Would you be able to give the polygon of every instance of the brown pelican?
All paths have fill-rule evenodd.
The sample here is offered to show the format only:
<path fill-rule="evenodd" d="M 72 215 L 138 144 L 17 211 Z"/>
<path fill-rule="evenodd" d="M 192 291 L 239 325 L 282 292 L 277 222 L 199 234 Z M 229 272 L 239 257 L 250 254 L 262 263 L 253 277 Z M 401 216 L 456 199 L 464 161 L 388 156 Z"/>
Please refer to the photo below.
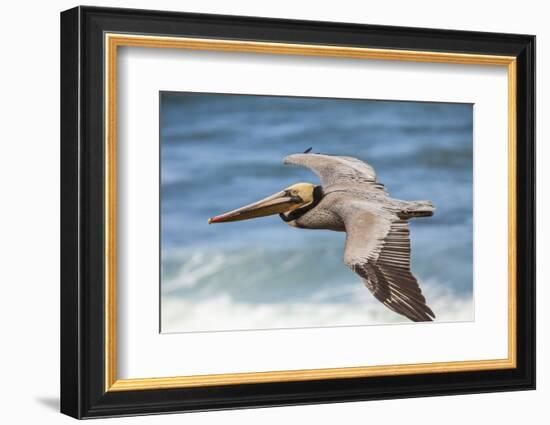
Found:
<path fill-rule="evenodd" d="M 374 169 L 363 161 L 350 157 L 306 153 L 289 155 L 284 159 L 284 163 L 307 167 L 317 174 L 321 181 L 321 186 L 308 183 L 298 183 L 262 200 L 209 219 L 209 223 L 230 222 L 277 214 L 290 226 L 307 229 L 324 229 L 336 231 L 345 231 L 347 235 L 344 253 L 344 263 L 360 276 L 365 285 L 378 300 L 393 311 L 413 321 L 431 321 L 436 317 L 428 305 L 410 268 L 410 245 L 408 219 L 418 217 L 430 217 L 435 209 L 430 201 L 405 201 L 390 198 L 383 185 L 377 182 Z"/>

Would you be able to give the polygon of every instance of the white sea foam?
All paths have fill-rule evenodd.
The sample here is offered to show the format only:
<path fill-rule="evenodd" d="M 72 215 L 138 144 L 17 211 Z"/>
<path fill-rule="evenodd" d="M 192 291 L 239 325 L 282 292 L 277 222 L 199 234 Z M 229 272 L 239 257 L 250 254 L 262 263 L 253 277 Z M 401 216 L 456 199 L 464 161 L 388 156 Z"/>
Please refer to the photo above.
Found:
<path fill-rule="evenodd" d="M 227 293 L 204 299 L 194 300 L 178 297 L 163 297 L 161 310 L 162 322 L 162 331 L 167 333 L 207 331 L 269 329 L 340 326 L 374 325 L 387 324 L 410 323 L 407 319 L 390 311 L 375 299 L 358 281 L 353 285 L 347 285 L 318 292 L 310 301 L 275 303 L 247 303 L 235 301 Z M 436 282 L 424 282 L 422 286 L 430 305 L 436 314 L 438 322 L 473 321 L 473 303 L 470 296 L 461 297 L 445 289 Z M 352 302 L 339 303 L 335 302 L 322 302 L 327 299 L 332 299 L 339 293 L 352 297 Z"/>
<path fill-rule="evenodd" d="M 334 251 L 337 247 L 330 250 L 314 245 L 311 249 L 305 250 L 297 247 L 280 250 L 275 248 L 265 249 L 203 250 L 187 251 L 173 250 L 166 253 L 164 261 L 167 273 L 162 273 L 161 327 L 163 332 L 183 332 L 288 328 L 408 323 L 407 319 L 389 310 L 376 300 L 353 273 L 342 266 Z M 459 293 L 450 285 L 435 279 L 428 279 L 420 283 L 424 294 L 440 322 L 473 320 L 473 301 L 470 291 Z"/>

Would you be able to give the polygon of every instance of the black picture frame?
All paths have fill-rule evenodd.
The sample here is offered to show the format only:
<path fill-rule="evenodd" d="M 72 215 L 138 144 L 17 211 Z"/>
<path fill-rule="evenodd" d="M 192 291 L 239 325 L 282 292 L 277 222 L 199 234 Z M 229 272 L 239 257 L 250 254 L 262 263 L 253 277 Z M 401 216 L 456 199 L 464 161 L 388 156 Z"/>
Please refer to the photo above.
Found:
<path fill-rule="evenodd" d="M 109 8 L 78 7 L 61 12 L 61 412 L 76 418 L 81 418 L 306 404 L 535 389 L 535 37 L 530 35 L 490 33 L 243 17 Z M 129 33 L 289 43 L 514 56 L 517 60 L 517 284 L 517 367 L 512 369 L 286 382 L 113 392 L 105 391 L 104 292 L 104 144 L 104 36 L 106 32 Z"/>

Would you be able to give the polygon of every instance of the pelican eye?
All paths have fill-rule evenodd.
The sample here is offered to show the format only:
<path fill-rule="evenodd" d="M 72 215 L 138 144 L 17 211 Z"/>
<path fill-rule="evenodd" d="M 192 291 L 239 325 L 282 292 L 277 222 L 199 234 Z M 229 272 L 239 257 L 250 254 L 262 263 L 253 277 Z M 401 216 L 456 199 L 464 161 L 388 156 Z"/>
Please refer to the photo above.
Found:
<path fill-rule="evenodd" d="M 290 196 L 291 200 L 291 201 L 300 203 L 304 201 L 303 200 L 299 195 L 299 193 L 297 190 L 293 189 L 291 190 L 286 190 L 285 193 L 286 196 Z"/>

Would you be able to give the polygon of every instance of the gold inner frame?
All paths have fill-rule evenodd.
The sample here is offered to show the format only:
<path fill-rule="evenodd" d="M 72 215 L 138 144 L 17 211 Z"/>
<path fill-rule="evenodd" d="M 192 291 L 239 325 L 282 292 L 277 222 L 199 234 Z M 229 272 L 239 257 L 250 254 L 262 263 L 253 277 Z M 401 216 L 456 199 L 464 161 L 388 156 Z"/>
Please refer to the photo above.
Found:
<path fill-rule="evenodd" d="M 396 375 L 404 375 L 420 373 L 439 373 L 516 368 L 516 254 L 517 250 L 516 213 L 516 58 L 512 56 L 501 56 L 436 52 L 298 44 L 136 35 L 105 33 L 105 188 L 105 330 L 105 391 L 119 391 L 259 383 Z M 502 66 L 507 67 L 508 77 L 508 358 L 502 359 L 352 367 L 257 372 L 146 378 L 118 379 L 116 370 L 117 354 L 116 294 L 117 260 L 116 226 L 117 196 L 116 166 L 117 80 L 117 50 L 119 46 L 241 52 L 292 55 L 317 56 L 400 61 Z"/>

